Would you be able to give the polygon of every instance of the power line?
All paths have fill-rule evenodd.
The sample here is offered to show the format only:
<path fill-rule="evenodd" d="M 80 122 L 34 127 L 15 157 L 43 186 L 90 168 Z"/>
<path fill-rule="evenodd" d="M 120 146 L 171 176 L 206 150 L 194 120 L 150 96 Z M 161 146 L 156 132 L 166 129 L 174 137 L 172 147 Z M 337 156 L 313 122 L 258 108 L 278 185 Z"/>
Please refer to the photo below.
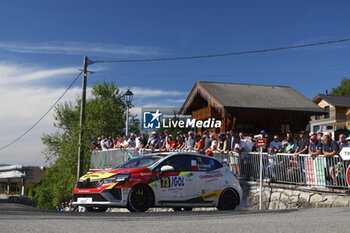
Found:
<path fill-rule="evenodd" d="M 228 56 L 241 55 L 250 54 L 261 53 L 277 51 L 292 49 L 299 48 L 309 47 L 322 45 L 340 43 L 350 41 L 350 38 L 346 38 L 348 39 L 343 39 L 339 40 L 322 42 L 305 44 L 290 46 L 276 48 L 257 50 L 244 51 L 240 52 L 236 52 L 217 54 L 206 55 L 190 56 L 177 57 L 161 58 L 147 59 L 125 60 L 98 60 L 94 61 L 90 60 L 88 61 L 88 65 L 96 63 L 117 63 L 138 62 L 142 62 L 163 61 L 181 60 L 198 59 L 206 58 L 219 57 Z"/>
<path fill-rule="evenodd" d="M 81 71 L 75 78 L 72 82 L 62 94 L 56 101 L 48 110 L 39 120 L 35 123 L 26 131 L 20 136 L 15 139 L 6 145 L 0 148 L 0 150 L 2 150 L 8 147 L 16 142 L 26 135 L 28 133 L 42 120 L 52 109 L 62 98 L 66 93 L 73 85 L 80 76 L 82 73 Z"/>
<path fill-rule="evenodd" d="M 332 69 L 313 70 L 295 71 L 274 72 L 250 73 L 246 73 L 228 74 L 230 73 L 224 74 L 217 73 L 207 74 L 186 74 L 182 73 L 178 74 L 173 74 L 175 73 L 170 74 L 162 73 L 164 74 L 158 73 L 134 73 L 112 72 L 100 71 L 97 73 L 103 74 L 114 75 L 118 75 L 123 76 L 121 75 L 130 76 L 142 76 L 163 77 L 181 77 L 185 78 L 192 77 L 228 77 L 228 78 L 232 77 L 253 76 L 274 75 L 280 75 L 301 74 L 317 73 L 336 72 L 347 71 L 347 68 L 336 68 Z"/>

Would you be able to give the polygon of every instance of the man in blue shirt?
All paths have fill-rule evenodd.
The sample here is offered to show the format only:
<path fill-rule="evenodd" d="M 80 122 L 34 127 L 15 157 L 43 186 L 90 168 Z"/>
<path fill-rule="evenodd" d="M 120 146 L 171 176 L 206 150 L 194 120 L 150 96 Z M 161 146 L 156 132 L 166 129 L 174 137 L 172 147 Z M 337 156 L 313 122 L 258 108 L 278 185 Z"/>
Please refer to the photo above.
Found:
<path fill-rule="evenodd" d="M 315 134 L 310 137 L 310 143 L 311 141 L 309 148 L 309 154 L 313 159 L 315 158 L 322 153 L 322 146 L 323 146 L 321 142 L 317 140 L 317 134 L 316 136 Z"/>
<path fill-rule="evenodd" d="M 334 168 L 335 160 L 333 157 L 333 156 L 338 154 L 339 148 L 336 142 L 332 140 L 329 134 L 325 134 L 323 137 L 323 145 L 322 150 L 323 148 L 323 154 L 326 160 L 326 164 L 328 169 L 328 175 L 332 178 L 333 184 L 334 185 L 336 185 L 336 179 L 335 172 Z M 328 181 L 331 182 L 331 179 L 330 181 L 328 177 Z"/>
<path fill-rule="evenodd" d="M 279 140 L 279 139 L 278 135 L 274 135 L 273 141 L 269 144 L 269 153 L 278 153 L 282 152 L 283 148 L 282 149 L 282 144 Z"/>
<path fill-rule="evenodd" d="M 299 134 L 299 138 L 296 142 L 296 147 L 297 145 L 294 155 L 295 159 L 297 159 L 299 167 L 300 167 L 300 178 L 303 183 L 306 183 L 306 180 L 304 170 L 305 165 L 304 164 L 304 157 L 298 155 L 302 154 L 306 154 L 308 153 L 309 143 L 309 139 L 308 139 L 306 134 L 305 131 L 300 131 Z"/>

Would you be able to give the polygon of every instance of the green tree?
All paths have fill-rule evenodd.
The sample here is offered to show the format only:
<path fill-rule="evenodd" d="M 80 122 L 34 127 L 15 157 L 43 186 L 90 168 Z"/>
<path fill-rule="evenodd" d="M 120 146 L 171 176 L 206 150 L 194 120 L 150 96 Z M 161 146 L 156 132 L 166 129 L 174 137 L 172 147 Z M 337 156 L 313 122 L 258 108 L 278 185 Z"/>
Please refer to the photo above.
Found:
<path fill-rule="evenodd" d="M 332 95 L 341 96 L 350 96 L 350 79 L 348 79 L 344 77 L 342 80 L 340 85 L 335 88 L 332 88 L 332 90 L 330 94 Z"/>
<path fill-rule="evenodd" d="M 78 141 L 80 106 L 81 102 L 78 98 L 75 103 L 67 102 L 58 105 L 55 109 L 55 121 L 54 125 L 57 129 L 56 133 L 46 134 L 42 137 L 42 142 L 46 147 L 43 152 L 50 163 L 50 166 L 43 177 L 40 185 L 36 188 L 34 197 L 37 203 L 37 207 L 47 209 L 53 209 L 62 201 L 69 201 L 72 197 L 72 191 L 76 182 Z M 123 94 L 115 84 L 103 82 L 102 84 L 95 84 L 92 88 L 92 98 L 88 99 L 86 103 L 86 118 L 83 130 L 82 147 L 84 151 L 85 158 L 84 163 L 84 171 L 87 172 L 90 162 L 90 156 L 91 142 L 95 140 L 102 135 L 115 137 L 123 134 L 125 127 L 126 106 L 123 100 Z"/>

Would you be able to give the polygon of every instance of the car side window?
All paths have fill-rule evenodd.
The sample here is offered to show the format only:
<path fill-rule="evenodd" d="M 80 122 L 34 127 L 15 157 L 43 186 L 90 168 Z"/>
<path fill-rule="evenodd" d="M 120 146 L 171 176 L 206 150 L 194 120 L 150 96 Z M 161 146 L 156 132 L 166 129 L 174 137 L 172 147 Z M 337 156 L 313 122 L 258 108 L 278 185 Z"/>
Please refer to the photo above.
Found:
<path fill-rule="evenodd" d="M 191 171 L 191 158 L 190 156 L 186 156 L 178 155 L 179 156 L 174 156 L 164 161 L 159 165 L 157 166 L 156 171 L 160 171 L 160 168 L 165 165 L 169 165 L 173 167 L 174 167 L 174 171 Z"/>
<path fill-rule="evenodd" d="M 211 171 L 222 167 L 222 166 L 217 160 L 205 157 L 197 156 L 197 163 L 198 171 Z"/>

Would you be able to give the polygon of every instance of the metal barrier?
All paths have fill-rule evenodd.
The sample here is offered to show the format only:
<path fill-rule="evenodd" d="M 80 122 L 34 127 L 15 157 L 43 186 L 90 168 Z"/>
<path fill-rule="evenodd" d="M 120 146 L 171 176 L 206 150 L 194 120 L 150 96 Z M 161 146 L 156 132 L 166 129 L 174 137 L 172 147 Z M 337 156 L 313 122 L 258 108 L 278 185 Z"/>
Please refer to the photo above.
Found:
<path fill-rule="evenodd" d="M 112 150 L 98 151 L 93 151 L 91 155 L 90 168 L 91 171 L 97 170 L 108 169 L 115 167 L 115 166 L 127 161 L 131 158 L 141 156 L 140 152 L 130 149 L 122 149 L 124 150 L 118 149 L 110 149 Z M 148 152 L 148 151 L 144 153 L 146 154 L 147 153 L 151 153 L 151 151 Z"/>
<path fill-rule="evenodd" d="M 347 161 L 343 161 L 339 156 L 325 157 L 322 154 L 314 158 L 306 154 L 302 154 L 295 158 L 292 154 L 287 154 L 283 153 L 273 154 L 263 153 L 263 177 L 265 181 L 299 185 L 313 187 L 321 187 L 344 188 L 348 187 L 346 177 L 346 170 L 349 164 Z M 257 153 L 240 154 L 238 175 L 244 179 L 255 180 L 259 180 L 259 154 Z"/>
<path fill-rule="evenodd" d="M 347 188 L 346 170 L 350 163 L 342 160 L 339 156 L 325 157 L 322 154 L 314 158 L 306 154 L 302 154 L 295 158 L 293 154 L 281 153 L 273 154 L 263 153 L 263 179 L 267 182 L 274 182 L 314 187 Z M 259 180 L 259 152 L 240 153 L 240 154 L 232 152 L 228 153 L 213 152 L 213 156 L 227 162 L 231 170 L 241 178 L 248 180 Z M 114 149 L 112 150 L 92 152 L 90 168 L 91 171 L 111 168 L 132 158 L 152 153 L 159 153 L 159 151 L 146 150 L 136 151 L 133 149 Z M 194 153 L 194 151 L 188 152 L 186 153 Z"/>

